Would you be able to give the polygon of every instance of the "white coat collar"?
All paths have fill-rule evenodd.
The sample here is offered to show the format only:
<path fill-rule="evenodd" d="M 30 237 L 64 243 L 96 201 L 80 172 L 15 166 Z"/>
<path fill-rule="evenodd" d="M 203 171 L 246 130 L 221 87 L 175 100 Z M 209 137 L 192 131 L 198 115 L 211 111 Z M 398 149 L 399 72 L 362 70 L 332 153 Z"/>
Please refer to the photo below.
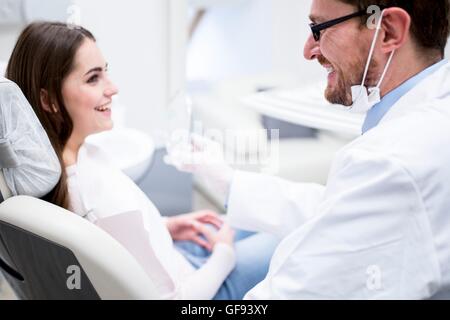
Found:
<path fill-rule="evenodd" d="M 396 103 L 380 122 L 380 124 L 396 119 L 414 111 L 422 110 L 428 106 L 430 101 L 438 99 L 450 98 L 450 64 L 448 61 L 446 64 L 422 81 L 401 98 Z"/>

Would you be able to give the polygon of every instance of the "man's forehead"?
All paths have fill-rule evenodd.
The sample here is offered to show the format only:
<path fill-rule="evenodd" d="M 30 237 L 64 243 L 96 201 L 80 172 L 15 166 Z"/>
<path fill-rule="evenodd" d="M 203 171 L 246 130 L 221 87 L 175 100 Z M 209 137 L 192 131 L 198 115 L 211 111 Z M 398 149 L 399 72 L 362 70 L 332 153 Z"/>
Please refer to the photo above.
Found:
<path fill-rule="evenodd" d="M 311 21 L 324 21 L 332 19 L 338 16 L 345 15 L 351 13 L 356 9 L 351 5 L 338 0 L 313 0 L 311 8 L 309 17 Z"/>

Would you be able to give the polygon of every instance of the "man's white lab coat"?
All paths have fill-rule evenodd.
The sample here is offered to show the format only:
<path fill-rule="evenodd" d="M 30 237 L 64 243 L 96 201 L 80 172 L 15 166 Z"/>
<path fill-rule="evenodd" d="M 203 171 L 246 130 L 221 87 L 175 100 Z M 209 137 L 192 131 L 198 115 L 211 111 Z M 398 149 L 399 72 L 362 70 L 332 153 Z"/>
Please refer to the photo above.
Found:
<path fill-rule="evenodd" d="M 420 83 L 396 103 L 378 126 L 339 151 L 332 166 L 327 186 L 292 183 L 278 178 L 249 173 L 237 172 L 231 187 L 228 207 L 229 221 L 236 227 L 258 231 L 267 231 L 284 238 L 273 257 L 267 278 L 247 294 L 246 299 L 418 299 L 450 297 L 450 64 L 446 64 Z"/>

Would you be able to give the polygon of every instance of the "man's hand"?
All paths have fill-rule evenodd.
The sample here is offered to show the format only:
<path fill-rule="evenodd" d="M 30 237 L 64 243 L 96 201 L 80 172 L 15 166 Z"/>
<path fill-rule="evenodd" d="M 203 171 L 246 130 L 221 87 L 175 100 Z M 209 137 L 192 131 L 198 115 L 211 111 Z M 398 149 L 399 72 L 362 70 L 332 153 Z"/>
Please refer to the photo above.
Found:
<path fill-rule="evenodd" d="M 191 134 L 190 139 L 191 145 L 180 144 L 173 147 L 168 150 L 168 154 L 164 159 L 165 163 L 176 167 L 179 171 L 191 173 L 195 175 L 207 184 L 208 188 L 218 193 L 225 199 L 227 198 L 232 180 L 234 175 L 234 170 L 226 162 L 222 145 L 214 141 L 196 134 Z"/>
<path fill-rule="evenodd" d="M 167 227 L 173 239 L 179 241 L 192 241 L 205 248 L 211 252 L 215 244 L 208 237 L 209 233 L 215 233 L 208 228 L 207 224 L 212 225 L 218 229 L 222 229 L 223 221 L 219 214 L 209 210 L 205 210 L 197 212 L 171 217 L 167 219 Z M 204 234 L 208 231 L 208 235 Z"/>

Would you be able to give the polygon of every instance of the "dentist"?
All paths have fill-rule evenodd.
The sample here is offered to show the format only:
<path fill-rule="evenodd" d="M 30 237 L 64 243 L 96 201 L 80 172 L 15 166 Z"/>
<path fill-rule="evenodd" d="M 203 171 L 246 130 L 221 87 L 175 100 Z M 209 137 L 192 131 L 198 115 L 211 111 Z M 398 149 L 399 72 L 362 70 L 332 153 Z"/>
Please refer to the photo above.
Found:
<path fill-rule="evenodd" d="M 313 0 L 310 17 L 312 34 L 305 44 L 304 55 L 307 60 L 316 60 L 329 71 L 325 96 L 330 102 L 344 105 L 351 112 L 361 112 L 367 114 L 361 136 L 338 152 L 332 166 L 326 186 L 288 182 L 279 178 L 252 173 L 233 171 L 227 166 L 177 166 L 205 175 L 223 187 L 228 193 L 228 222 L 239 228 L 270 232 L 284 238 L 273 255 L 268 276 L 246 295 L 246 299 L 409 299 L 450 298 L 450 66 L 443 58 L 449 32 L 449 2 L 445 0 Z M 373 28 L 369 28 L 371 4 L 379 6 L 382 11 Z M 205 152 L 207 144 L 202 140 L 199 152 Z"/>

